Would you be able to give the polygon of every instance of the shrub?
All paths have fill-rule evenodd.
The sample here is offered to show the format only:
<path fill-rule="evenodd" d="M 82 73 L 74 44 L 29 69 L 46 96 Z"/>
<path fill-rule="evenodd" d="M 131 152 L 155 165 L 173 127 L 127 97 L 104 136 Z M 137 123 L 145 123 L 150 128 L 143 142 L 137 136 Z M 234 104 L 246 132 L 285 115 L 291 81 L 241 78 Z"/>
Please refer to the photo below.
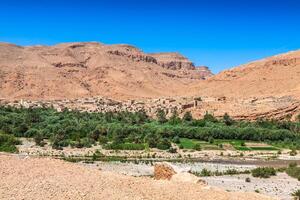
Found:
<path fill-rule="evenodd" d="M 293 162 L 289 164 L 289 168 L 297 167 L 298 164 L 295 162 Z"/>
<path fill-rule="evenodd" d="M 170 147 L 168 151 L 171 153 L 177 153 L 177 149 L 172 147 Z"/>
<path fill-rule="evenodd" d="M 212 144 L 214 143 L 214 138 L 210 137 L 208 140 L 209 143 Z"/>
<path fill-rule="evenodd" d="M 205 114 L 203 119 L 206 121 L 215 123 L 216 122 L 218 121 L 213 115 L 208 113 L 207 111 L 206 114 Z"/>
<path fill-rule="evenodd" d="M 20 141 L 16 139 L 13 135 L 4 134 L 0 132 L 0 152 L 9 152 L 11 153 L 16 152 L 18 151 L 16 146 L 14 146 L 20 144 Z"/>
<path fill-rule="evenodd" d="M 205 177 L 206 176 L 212 176 L 212 172 L 208 170 L 205 168 L 201 170 L 200 175 L 201 176 Z"/>
<path fill-rule="evenodd" d="M 235 169 L 229 169 L 225 171 L 224 174 L 230 175 L 239 174 L 239 172 Z"/>
<path fill-rule="evenodd" d="M 290 176 L 299 180 L 300 180 L 300 167 L 297 167 L 293 165 L 291 166 L 290 166 L 286 169 L 286 173 Z"/>
<path fill-rule="evenodd" d="M 223 120 L 226 125 L 229 126 L 233 125 L 234 121 L 228 114 L 229 113 L 225 113 L 223 117 Z"/>
<path fill-rule="evenodd" d="M 294 198 L 294 199 L 299 200 L 300 198 L 300 189 L 299 189 L 295 191 L 291 194 Z"/>
<path fill-rule="evenodd" d="M 39 146 L 43 147 L 45 144 L 43 140 L 43 137 L 41 133 L 38 133 L 38 134 L 34 136 L 34 140 L 37 146 Z"/>
<path fill-rule="evenodd" d="M 156 115 L 158 122 L 162 124 L 162 123 L 166 123 L 167 122 L 166 115 L 165 111 L 161 109 L 158 109 L 156 113 Z"/>
<path fill-rule="evenodd" d="M 248 176 L 245 180 L 245 182 L 251 182 L 251 180 Z"/>
<path fill-rule="evenodd" d="M 100 144 L 107 144 L 108 140 L 109 139 L 105 136 L 99 136 L 98 140 Z"/>
<path fill-rule="evenodd" d="M 271 176 L 275 176 L 276 174 L 276 170 L 272 167 L 259 167 L 257 168 L 252 170 L 251 172 L 253 177 L 268 178 Z"/>
<path fill-rule="evenodd" d="M 180 142 L 180 138 L 177 136 L 176 136 L 172 139 L 172 143 L 173 142 L 177 144 L 181 143 Z"/>
<path fill-rule="evenodd" d="M 297 151 L 294 149 L 293 149 L 289 152 L 290 156 L 296 156 L 297 155 Z"/>
<path fill-rule="evenodd" d="M 183 117 L 184 122 L 185 121 L 189 121 L 188 122 L 193 120 L 193 119 L 192 115 L 190 111 L 189 111 L 185 113 Z"/>
<path fill-rule="evenodd" d="M 193 148 L 194 150 L 201 151 L 201 145 L 198 143 L 196 143 Z"/>

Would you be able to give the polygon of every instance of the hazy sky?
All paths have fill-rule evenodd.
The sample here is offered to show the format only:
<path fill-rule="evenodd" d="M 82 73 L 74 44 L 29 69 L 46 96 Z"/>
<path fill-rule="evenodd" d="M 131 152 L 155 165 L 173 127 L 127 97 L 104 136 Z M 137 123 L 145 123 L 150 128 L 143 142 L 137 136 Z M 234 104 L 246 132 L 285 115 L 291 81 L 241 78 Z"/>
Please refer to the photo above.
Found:
<path fill-rule="evenodd" d="M 14 0 L 4 1 L 0 0 L 0 41 L 15 43 L 21 45 L 44 44 L 49 45 L 62 42 L 85 41 L 97 41 L 109 44 L 124 43 L 135 45 L 147 52 L 173 51 L 182 53 L 197 65 L 208 65 L 215 73 L 224 69 L 268 56 L 300 48 L 300 0 L 197 0 L 160 0 L 110 0 L 83 0 L 63 1 L 54 0 L 18 1 Z"/>

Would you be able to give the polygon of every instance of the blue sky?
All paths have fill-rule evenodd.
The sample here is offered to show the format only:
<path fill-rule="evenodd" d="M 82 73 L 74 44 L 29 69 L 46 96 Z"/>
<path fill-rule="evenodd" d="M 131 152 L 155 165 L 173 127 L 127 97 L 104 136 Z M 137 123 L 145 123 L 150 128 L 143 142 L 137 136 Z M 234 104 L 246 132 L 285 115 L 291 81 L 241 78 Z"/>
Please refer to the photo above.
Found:
<path fill-rule="evenodd" d="M 197 65 L 207 65 L 216 73 L 224 69 L 268 56 L 300 48 L 300 0 L 197 0 L 163 0 L 115 0 L 111 1 L 107 0 L 85 0 L 61 1 L 55 0 L 47 1 L 41 0 L 32 1 L 28 0 L 18 1 L 14 0 L 4 1 L 0 0 L 0 41 L 9 42 L 24 45 L 43 44 L 50 45 L 62 42 L 85 41 L 97 41 L 109 44 L 125 43 L 137 46 L 146 52 L 152 52 L 173 51 L 182 53 L 190 59 Z"/>

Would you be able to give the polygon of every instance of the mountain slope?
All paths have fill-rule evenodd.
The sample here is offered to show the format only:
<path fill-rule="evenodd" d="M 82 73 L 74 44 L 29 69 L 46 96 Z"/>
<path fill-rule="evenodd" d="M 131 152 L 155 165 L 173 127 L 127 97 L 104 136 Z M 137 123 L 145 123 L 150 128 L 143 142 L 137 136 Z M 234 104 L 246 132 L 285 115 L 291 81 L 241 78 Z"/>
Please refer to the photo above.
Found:
<path fill-rule="evenodd" d="M 202 83 L 198 83 L 195 87 L 191 88 L 191 93 L 196 93 L 211 96 L 224 96 L 237 98 L 242 97 L 278 96 L 290 95 L 296 97 L 300 97 L 300 51 L 294 51 L 267 58 L 224 71 L 210 78 L 206 81 Z"/>
<path fill-rule="evenodd" d="M 117 98 L 135 98 L 167 96 L 177 94 L 181 94 L 192 84 L 211 75 L 211 72 L 207 69 L 198 70 L 189 60 L 179 54 L 168 53 L 164 54 L 168 58 L 163 62 L 158 61 L 157 55 L 147 54 L 132 46 L 126 45 L 107 45 L 92 42 L 88 43 L 70 43 L 60 44 L 53 46 L 41 46 L 23 47 L 10 44 L 0 43 L 0 75 L 1 79 L 0 88 L 1 93 L 0 98 L 19 99 L 17 98 L 40 99 L 75 98 L 90 96 L 107 96 Z M 167 65 L 172 66 L 172 64 L 178 68 L 168 68 Z"/>

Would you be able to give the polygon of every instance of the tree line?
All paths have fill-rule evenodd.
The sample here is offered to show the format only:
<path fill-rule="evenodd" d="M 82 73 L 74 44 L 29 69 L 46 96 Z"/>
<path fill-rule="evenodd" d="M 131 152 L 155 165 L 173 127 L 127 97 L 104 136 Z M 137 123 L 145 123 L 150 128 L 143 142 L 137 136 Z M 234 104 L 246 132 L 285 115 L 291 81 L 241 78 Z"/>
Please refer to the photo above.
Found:
<path fill-rule="evenodd" d="M 218 139 L 230 139 L 260 141 L 283 141 L 287 143 L 291 142 L 298 144 L 300 140 L 300 122 L 268 120 L 261 119 L 254 122 L 244 121 L 235 121 L 229 115 L 225 113 L 222 119 L 217 119 L 213 115 L 206 113 L 203 119 L 194 119 L 190 112 L 186 112 L 183 117 L 180 117 L 175 109 L 170 118 L 166 118 L 166 113 L 162 110 L 158 109 L 155 118 L 149 117 L 144 110 L 133 113 L 124 111 L 120 112 L 92 113 L 66 110 L 59 112 L 50 108 L 28 108 L 0 107 L 0 135 L 7 135 L 17 137 L 24 137 L 33 138 L 38 145 L 44 145 L 44 139 L 49 139 L 53 148 L 59 149 L 66 146 L 70 146 L 79 148 L 84 147 L 89 147 L 97 143 L 102 144 L 105 148 L 118 149 L 142 149 L 148 147 L 152 148 L 167 149 L 171 148 L 171 143 L 179 138 L 186 138 L 203 140 Z"/>

